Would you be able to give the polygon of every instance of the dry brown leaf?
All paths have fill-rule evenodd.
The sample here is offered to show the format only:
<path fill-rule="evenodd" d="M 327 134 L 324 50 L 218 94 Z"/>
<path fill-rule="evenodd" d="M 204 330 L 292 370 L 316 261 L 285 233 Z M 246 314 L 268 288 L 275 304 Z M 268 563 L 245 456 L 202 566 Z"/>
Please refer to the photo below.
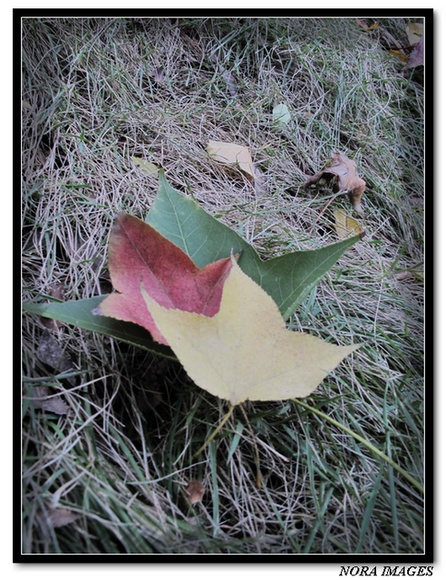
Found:
<path fill-rule="evenodd" d="M 57 372 L 64 373 L 74 368 L 74 365 L 70 356 L 66 353 L 58 340 L 46 329 L 42 334 L 37 351 L 37 357 L 40 361 L 56 370 Z M 74 377 L 68 377 L 67 380 L 74 385 L 75 381 Z"/>
<path fill-rule="evenodd" d="M 404 70 L 406 70 L 410 68 L 414 68 L 418 66 L 424 66 L 424 36 L 422 36 L 420 40 L 414 45 L 405 65 Z"/>
<path fill-rule="evenodd" d="M 398 58 L 399 60 L 403 62 L 407 62 L 408 58 L 406 54 L 400 49 L 391 49 L 390 51 L 389 49 L 389 54 Z"/>
<path fill-rule="evenodd" d="M 48 387 L 43 386 L 41 387 L 34 387 L 31 399 L 35 409 L 40 409 L 44 411 L 55 413 L 59 415 L 65 415 L 69 412 L 70 408 L 59 395 L 51 396 Z"/>
<path fill-rule="evenodd" d="M 357 23 L 363 30 L 370 31 L 374 30 L 380 26 L 380 23 L 378 22 L 374 22 L 373 24 L 369 25 L 367 23 L 364 19 L 356 18 L 356 21 Z"/>
<path fill-rule="evenodd" d="M 231 166 L 236 166 L 254 181 L 255 179 L 255 170 L 250 152 L 247 147 L 233 143 L 210 141 L 207 147 L 207 151 L 211 157 L 215 160 Z"/>
<path fill-rule="evenodd" d="M 50 508 L 47 512 L 47 517 L 50 524 L 55 528 L 61 527 L 67 525 L 71 523 L 80 517 L 79 515 L 70 510 L 66 508 Z"/>
<path fill-rule="evenodd" d="M 362 214 L 361 200 L 367 183 L 357 175 L 356 167 L 356 163 L 350 159 L 343 153 L 332 153 L 332 163 L 313 176 L 309 177 L 306 181 L 303 186 L 307 187 L 316 183 L 323 177 L 334 176 L 335 183 L 338 191 L 345 191 L 348 195 L 353 207 L 358 213 Z"/>
<path fill-rule="evenodd" d="M 408 279 L 413 278 L 413 276 L 412 272 L 408 271 L 404 271 L 402 272 L 401 272 L 394 274 L 393 278 L 396 280 L 401 281 Z"/>
<path fill-rule="evenodd" d="M 189 501 L 192 505 L 201 501 L 203 497 L 205 489 L 204 485 L 202 483 L 192 479 L 184 489 L 184 491 Z"/>

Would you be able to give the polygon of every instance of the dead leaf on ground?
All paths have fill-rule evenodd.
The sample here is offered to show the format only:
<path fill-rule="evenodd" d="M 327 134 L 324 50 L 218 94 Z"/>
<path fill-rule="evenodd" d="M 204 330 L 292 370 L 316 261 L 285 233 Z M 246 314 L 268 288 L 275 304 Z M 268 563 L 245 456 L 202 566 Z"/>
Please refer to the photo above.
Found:
<path fill-rule="evenodd" d="M 246 147 L 233 143 L 210 141 L 207 147 L 208 154 L 215 160 L 230 166 L 236 166 L 250 178 L 254 181 L 255 179 L 255 169 L 249 149 Z"/>
<path fill-rule="evenodd" d="M 51 395 L 48 387 L 43 386 L 39 387 L 33 387 L 31 400 L 35 409 L 39 409 L 48 412 L 60 415 L 65 415 L 69 413 L 70 408 L 64 400 L 58 395 Z"/>
<path fill-rule="evenodd" d="M 418 66 L 424 66 L 424 34 L 421 38 L 413 48 L 410 54 L 404 67 L 404 71 L 410 68 L 414 68 Z"/>
<path fill-rule="evenodd" d="M 374 22 L 373 24 L 369 25 L 365 20 L 360 18 L 356 18 L 357 23 L 362 29 L 366 31 L 370 31 L 374 30 L 380 26 L 380 22 Z"/>
<path fill-rule="evenodd" d="M 389 49 L 389 54 L 396 57 L 401 61 L 403 62 L 407 62 L 408 58 L 404 51 L 400 49 L 391 49 L 390 51 Z"/>
<path fill-rule="evenodd" d="M 79 514 L 73 512 L 73 511 L 66 508 L 49 508 L 46 514 L 48 522 L 55 528 L 62 527 L 71 523 L 78 519 L 80 517 Z"/>
<path fill-rule="evenodd" d="M 424 27 L 423 23 L 416 23 L 410 22 L 407 27 L 406 30 L 409 41 L 412 46 L 416 45 L 423 36 L 424 34 Z"/>
<path fill-rule="evenodd" d="M 335 227 L 338 237 L 342 239 L 355 235 L 359 235 L 362 238 L 365 232 L 359 222 L 350 216 L 345 212 L 341 210 L 334 210 L 333 212 L 335 219 Z"/>
<path fill-rule="evenodd" d="M 65 373 L 66 371 L 73 370 L 74 366 L 70 356 L 65 352 L 60 343 L 55 337 L 51 335 L 49 331 L 45 330 L 42 334 L 37 351 L 37 358 L 42 362 L 60 373 Z M 67 380 L 74 385 L 75 381 L 74 377 L 68 377 Z"/>
<path fill-rule="evenodd" d="M 411 272 L 407 271 L 402 271 L 404 272 L 399 272 L 393 275 L 393 278 L 396 280 L 401 281 L 412 278 L 413 276 L 413 274 Z"/>
<path fill-rule="evenodd" d="M 192 505 L 197 503 L 201 501 L 203 497 L 205 489 L 204 485 L 202 483 L 195 480 L 191 480 L 184 489 L 184 491 L 189 501 Z"/>
<path fill-rule="evenodd" d="M 157 177 L 158 176 L 159 168 L 154 164 L 144 159 L 132 156 L 131 158 L 134 163 L 139 166 L 139 169 L 144 173 L 148 175 L 153 177 Z"/>
<path fill-rule="evenodd" d="M 350 159 L 343 153 L 332 153 L 332 160 L 331 164 L 327 166 L 315 175 L 307 179 L 303 186 L 305 188 L 318 182 L 321 178 L 326 177 L 334 176 L 335 184 L 338 191 L 345 191 L 348 195 L 353 207 L 359 214 L 363 213 L 361 205 L 361 200 L 367 183 L 357 175 L 356 167 L 356 163 Z"/>

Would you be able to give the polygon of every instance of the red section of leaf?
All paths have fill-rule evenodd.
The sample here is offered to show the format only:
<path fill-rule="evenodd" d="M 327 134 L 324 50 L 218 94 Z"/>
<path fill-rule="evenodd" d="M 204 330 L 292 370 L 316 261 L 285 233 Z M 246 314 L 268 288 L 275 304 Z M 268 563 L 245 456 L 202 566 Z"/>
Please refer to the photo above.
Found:
<path fill-rule="evenodd" d="M 135 323 L 150 331 L 154 339 L 163 344 L 168 344 L 157 328 L 142 296 L 141 285 L 153 300 L 165 308 L 174 308 L 211 316 L 218 312 L 224 282 L 230 270 L 232 262 L 230 258 L 219 260 L 200 270 L 181 249 L 162 236 L 147 223 L 131 215 L 120 213 L 115 221 L 109 241 L 109 268 L 113 286 L 117 292 L 110 295 L 98 307 L 99 314 Z"/>

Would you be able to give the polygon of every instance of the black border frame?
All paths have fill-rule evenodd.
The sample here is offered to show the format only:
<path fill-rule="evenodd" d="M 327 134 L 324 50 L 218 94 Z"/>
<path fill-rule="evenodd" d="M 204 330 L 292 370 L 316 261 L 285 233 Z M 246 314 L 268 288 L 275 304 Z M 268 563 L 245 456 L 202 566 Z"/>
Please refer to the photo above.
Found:
<path fill-rule="evenodd" d="M 52 563 L 161 564 L 197 563 L 202 564 L 228 563 L 245 564 L 308 564 L 367 565 L 371 568 L 381 565 L 401 566 L 433 564 L 438 552 L 434 547 L 434 438 L 434 312 L 434 184 L 434 9 L 389 8 L 385 9 L 366 8 L 350 9 L 254 9 L 250 8 L 232 9 L 151 9 L 131 8 L 127 9 L 83 8 L 13 8 L 12 13 L 13 35 L 13 155 L 15 162 L 13 168 L 13 220 L 18 222 L 13 229 L 13 249 L 21 248 L 21 206 L 19 193 L 21 189 L 21 135 L 21 22 L 23 18 L 76 17 L 131 18 L 216 18 L 223 17 L 270 18 L 299 17 L 374 18 L 425 17 L 425 256 L 426 283 L 425 288 L 425 520 L 425 554 L 297 554 L 285 555 L 265 554 L 227 555 L 215 554 L 105 554 L 101 555 L 81 554 L 24 554 L 21 550 L 21 497 L 18 491 L 13 499 L 13 563 Z M 20 450 L 21 430 L 21 381 L 20 372 L 21 354 L 15 349 L 13 355 L 14 392 L 13 403 L 13 439 L 19 449 L 13 452 L 13 489 L 21 489 L 21 455 Z M 13 333 L 14 343 L 21 345 L 20 329 L 21 323 L 20 291 L 21 283 L 21 264 L 19 259 L 13 261 L 13 312 L 16 316 Z"/>

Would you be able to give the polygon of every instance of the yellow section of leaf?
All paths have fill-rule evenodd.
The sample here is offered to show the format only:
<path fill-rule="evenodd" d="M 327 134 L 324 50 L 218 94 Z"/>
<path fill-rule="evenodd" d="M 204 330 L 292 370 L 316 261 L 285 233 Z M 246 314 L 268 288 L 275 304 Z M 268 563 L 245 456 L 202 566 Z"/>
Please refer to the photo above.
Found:
<path fill-rule="evenodd" d="M 236 166 L 253 180 L 255 180 L 255 171 L 251 155 L 248 148 L 234 143 L 219 142 L 215 141 L 210 141 L 207 147 L 207 151 L 213 159 L 228 165 Z"/>
<path fill-rule="evenodd" d="M 335 228 L 338 236 L 343 239 L 349 237 L 353 235 L 360 235 L 364 233 L 363 229 L 359 222 L 341 210 L 334 210 L 333 214 L 335 218 Z"/>
<path fill-rule="evenodd" d="M 157 177 L 159 170 L 159 168 L 154 164 L 148 161 L 141 158 L 135 157 L 132 156 L 131 158 L 134 163 L 139 166 L 140 170 L 144 173 L 151 176 Z"/>
<path fill-rule="evenodd" d="M 142 290 L 147 306 L 157 325 L 189 375 L 197 385 L 212 394 L 226 400 L 234 406 L 247 400 L 260 401 L 284 400 L 296 397 L 305 397 L 312 393 L 323 379 L 345 358 L 359 346 L 336 346 L 311 335 L 287 330 L 276 303 L 263 289 L 244 273 L 233 259 L 233 265 L 225 283 L 219 312 L 212 317 L 161 307 Z"/>

